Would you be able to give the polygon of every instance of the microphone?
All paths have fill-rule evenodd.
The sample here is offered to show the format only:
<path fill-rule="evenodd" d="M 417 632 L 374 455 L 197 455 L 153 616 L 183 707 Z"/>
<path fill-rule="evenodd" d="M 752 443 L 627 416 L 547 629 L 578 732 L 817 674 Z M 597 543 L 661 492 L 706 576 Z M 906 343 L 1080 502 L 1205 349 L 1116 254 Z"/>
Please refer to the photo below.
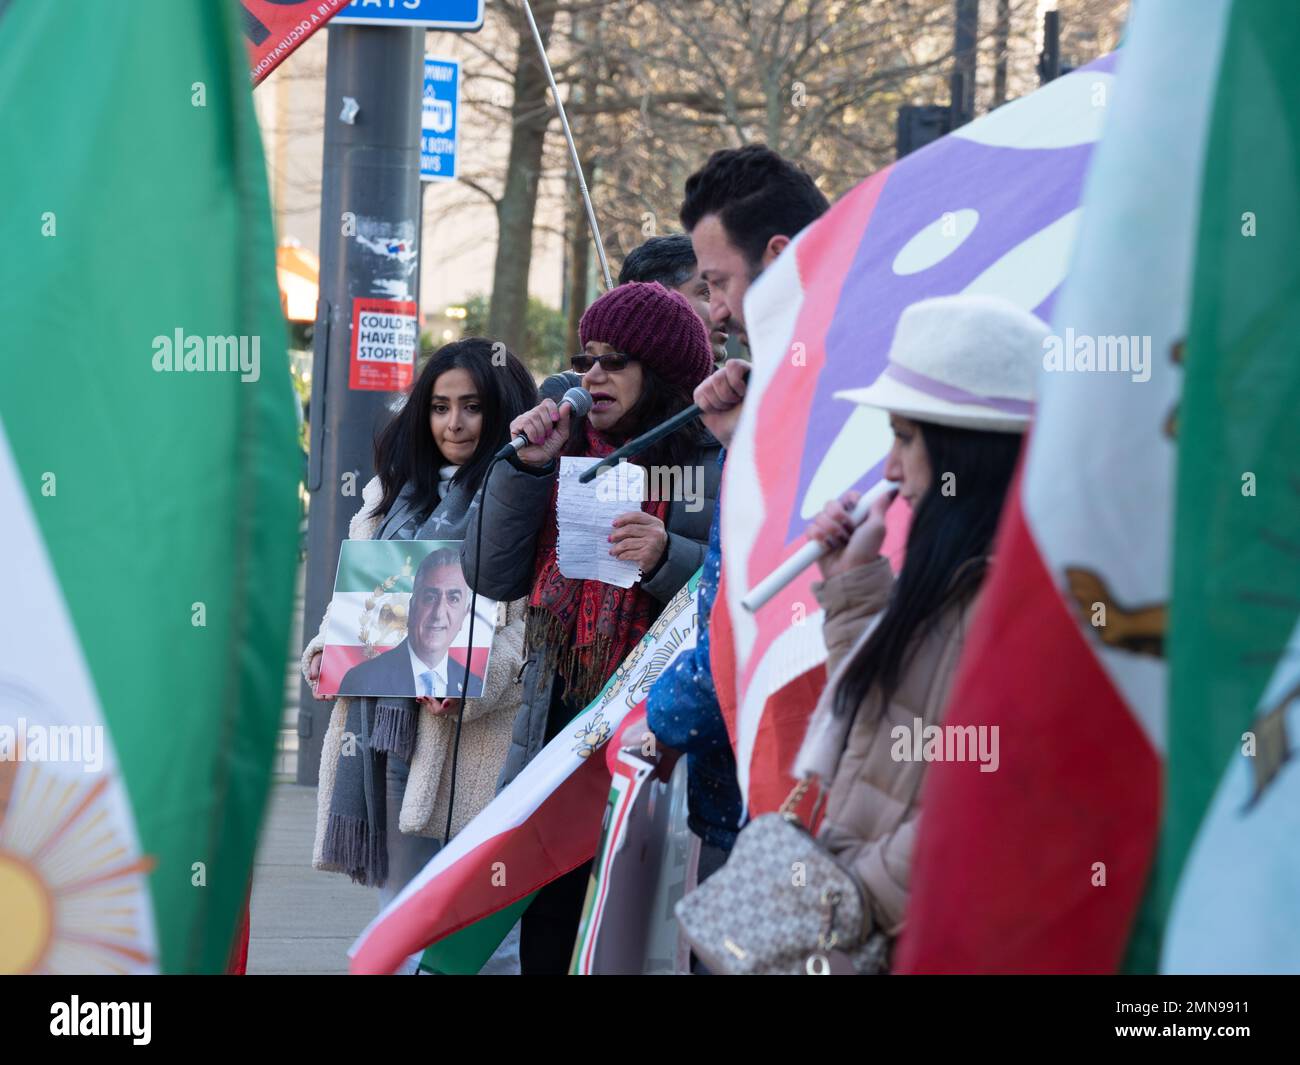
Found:
<path fill-rule="evenodd" d="M 623 459 L 639 452 L 674 432 L 691 421 L 701 416 L 703 412 L 697 404 L 691 405 L 614 451 L 597 464 L 582 472 L 578 479 L 580 483 L 588 483 L 616 465 Z M 748 364 L 744 364 L 746 375 L 750 372 Z"/>
<path fill-rule="evenodd" d="M 539 387 L 539 396 L 543 399 L 552 399 L 558 403 L 569 388 L 582 386 L 582 375 L 570 370 L 555 373 L 547 377 Z"/>
<path fill-rule="evenodd" d="M 559 406 L 568 405 L 574 416 L 579 418 L 588 415 L 594 400 L 589 392 L 579 386 L 572 386 L 567 389 L 560 400 Z M 520 434 L 498 451 L 495 458 L 503 459 L 529 445 L 530 441 L 526 435 Z M 545 398 L 555 398 L 551 395 L 547 395 L 545 389 L 556 379 L 562 379 L 566 385 L 568 376 L 579 376 L 571 372 L 553 374 L 539 390 Z"/>
<path fill-rule="evenodd" d="M 755 586 L 741 601 L 742 606 L 753 614 L 795 579 L 805 570 L 828 552 L 825 545 L 815 540 L 810 540 Z M 865 492 L 849 515 L 855 528 L 866 519 L 872 505 L 881 494 L 877 492 Z M 882 490 L 889 491 L 892 486 L 887 482 L 881 481 Z"/>

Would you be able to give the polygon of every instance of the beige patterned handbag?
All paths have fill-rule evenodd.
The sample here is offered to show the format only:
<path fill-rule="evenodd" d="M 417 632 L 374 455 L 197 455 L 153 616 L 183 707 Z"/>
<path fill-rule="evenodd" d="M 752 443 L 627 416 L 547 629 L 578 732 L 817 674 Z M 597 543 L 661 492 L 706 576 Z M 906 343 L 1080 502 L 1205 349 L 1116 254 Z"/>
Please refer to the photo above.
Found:
<path fill-rule="evenodd" d="M 677 903 L 675 914 L 691 947 L 711 973 L 719 975 L 766 974 L 867 974 L 888 972 L 889 938 L 878 932 L 863 940 L 864 901 L 856 881 L 820 845 L 793 811 L 810 786 L 803 780 L 786 799 L 779 812 L 760 816 L 742 830 L 726 863 L 704 883 Z"/>

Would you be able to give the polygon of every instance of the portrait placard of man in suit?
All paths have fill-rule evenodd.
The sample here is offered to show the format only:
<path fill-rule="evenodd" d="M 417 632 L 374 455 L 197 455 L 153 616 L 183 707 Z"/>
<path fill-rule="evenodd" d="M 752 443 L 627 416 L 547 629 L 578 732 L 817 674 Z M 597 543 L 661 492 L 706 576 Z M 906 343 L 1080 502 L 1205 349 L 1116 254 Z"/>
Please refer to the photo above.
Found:
<path fill-rule="evenodd" d="M 342 679 L 338 695 L 474 698 L 482 695 L 484 679 L 450 656 L 448 652 L 468 617 L 471 593 L 461 569 L 458 549 L 444 546 L 425 556 L 415 573 L 408 611 L 407 637 L 392 649 L 351 668 Z M 491 628 L 483 634 L 483 643 L 491 642 Z"/>

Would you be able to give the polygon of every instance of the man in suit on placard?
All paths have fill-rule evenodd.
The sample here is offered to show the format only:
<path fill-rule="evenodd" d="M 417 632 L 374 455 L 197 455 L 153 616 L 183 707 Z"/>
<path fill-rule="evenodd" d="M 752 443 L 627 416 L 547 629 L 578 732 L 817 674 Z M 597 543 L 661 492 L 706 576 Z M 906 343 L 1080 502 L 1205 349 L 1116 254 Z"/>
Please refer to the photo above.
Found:
<path fill-rule="evenodd" d="M 482 696 L 483 678 L 465 667 L 447 654 L 466 618 L 470 602 L 470 591 L 462 572 L 457 548 L 439 548 L 424 558 L 416 572 L 408 613 L 408 637 L 388 651 L 354 667 L 344 675 L 337 694 L 349 696 L 389 696 L 451 698 Z"/>

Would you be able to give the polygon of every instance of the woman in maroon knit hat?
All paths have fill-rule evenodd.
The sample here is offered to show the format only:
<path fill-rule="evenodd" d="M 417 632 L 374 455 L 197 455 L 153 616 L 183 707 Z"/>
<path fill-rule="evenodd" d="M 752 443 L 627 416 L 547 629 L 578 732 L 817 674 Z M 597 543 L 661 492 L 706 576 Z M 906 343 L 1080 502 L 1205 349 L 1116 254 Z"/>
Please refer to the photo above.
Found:
<path fill-rule="evenodd" d="M 642 578 L 627 589 L 595 580 L 572 580 L 560 574 L 556 558 L 558 465 L 561 455 L 602 456 L 691 404 L 693 390 L 713 369 L 707 330 L 686 299 L 656 283 L 629 283 L 610 290 L 589 306 L 579 325 L 584 351 L 570 360 L 595 401 L 588 418 L 576 420 L 549 399 L 511 422 L 510 436 L 527 435 L 531 442 L 493 473 L 482 508 L 481 553 L 476 555 L 479 520 L 472 513 L 465 538 L 464 573 L 479 593 L 502 602 L 528 595 L 523 701 L 499 786 L 504 786 L 597 695 L 610 675 L 643 636 L 667 602 L 702 564 L 720 479 L 719 444 L 696 422 L 632 459 L 646 469 L 651 498 L 616 518 L 609 555 L 639 564 Z M 521 932 L 521 966 L 524 973 L 567 973 L 591 863 L 543 888 L 524 915 Z M 596 810 L 591 824 L 573 827 L 590 835 L 594 847 L 600 828 L 600 812 Z M 656 486 L 673 485 L 675 499 L 654 498 Z"/>

